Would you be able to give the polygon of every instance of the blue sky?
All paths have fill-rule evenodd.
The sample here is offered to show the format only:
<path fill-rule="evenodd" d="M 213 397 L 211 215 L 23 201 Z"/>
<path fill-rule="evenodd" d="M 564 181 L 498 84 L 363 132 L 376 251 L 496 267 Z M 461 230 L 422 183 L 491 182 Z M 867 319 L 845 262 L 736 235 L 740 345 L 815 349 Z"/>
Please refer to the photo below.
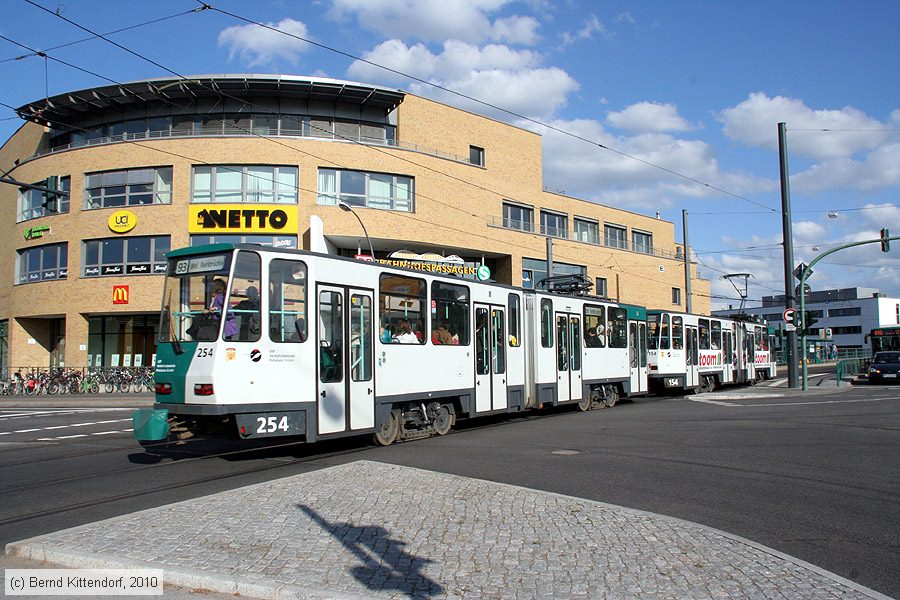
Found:
<path fill-rule="evenodd" d="M 260 29 L 217 10 L 190 12 L 201 5 L 193 1 L 33 0 L 49 13 L 23 0 L 0 0 L 3 11 L 0 45 L 0 102 L 16 107 L 52 94 L 110 83 L 98 76 L 121 82 L 177 74 L 276 73 L 330 77 L 401 88 L 535 130 L 544 136 L 544 185 L 553 190 L 673 221 L 680 240 L 682 209 L 689 212 L 690 242 L 712 287 L 714 308 L 736 303 L 737 294 L 722 274 L 750 272 L 748 304 L 784 291 L 776 123 L 787 122 L 796 261 L 807 260 L 839 244 L 876 237 L 881 226 L 900 233 L 900 1 L 777 1 L 738 2 L 426 0 L 212 1 L 212 7 L 280 29 L 413 77 L 399 75 L 275 32 Z M 900 242 L 890 254 L 872 245 L 836 253 L 822 262 L 810 282 L 813 289 L 865 286 L 900 298 Z M 62 17 L 100 34 L 168 17 L 172 18 L 108 36 L 153 64 L 98 38 L 53 49 L 91 36 Z M 20 124 L 13 111 L 0 105 L 0 135 L 4 141 Z M 528 117 L 528 121 L 442 91 L 422 80 Z M 47 52 L 47 61 L 12 42 Z M 592 141 L 587 143 L 543 125 Z"/>

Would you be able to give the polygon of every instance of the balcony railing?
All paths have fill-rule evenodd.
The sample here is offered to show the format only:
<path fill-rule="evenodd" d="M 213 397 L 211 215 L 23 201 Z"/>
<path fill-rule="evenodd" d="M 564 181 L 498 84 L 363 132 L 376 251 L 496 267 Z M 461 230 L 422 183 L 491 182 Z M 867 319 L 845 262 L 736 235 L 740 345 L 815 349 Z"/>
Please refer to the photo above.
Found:
<path fill-rule="evenodd" d="M 599 235 L 591 235 L 587 232 L 577 232 L 571 235 L 566 228 L 549 228 L 541 226 L 540 235 L 569 240 L 596 246 L 618 249 L 676 260 L 683 260 L 683 252 L 680 246 L 673 252 L 665 251 L 646 244 L 633 244 L 630 249 L 626 240 L 621 238 L 606 238 L 601 240 Z M 533 234 L 537 233 L 533 222 L 523 221 L 499 217 L 491 217 L 488 222 L 488 226 L 524 232 Z"/>

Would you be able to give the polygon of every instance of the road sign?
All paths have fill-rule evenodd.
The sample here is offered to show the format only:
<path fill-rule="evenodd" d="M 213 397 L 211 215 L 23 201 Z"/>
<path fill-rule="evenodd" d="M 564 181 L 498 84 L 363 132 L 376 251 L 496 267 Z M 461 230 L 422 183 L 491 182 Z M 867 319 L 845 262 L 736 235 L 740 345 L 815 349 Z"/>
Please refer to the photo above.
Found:
<path fill-rule="evenodd" d="M 794 276 L 798 279 L 800 279 L 804 270 L 809 266 L 805 263 L 801 262 L 792 272 Z M 810 269 L 808 275 L 812 275 L 813 272 Z"/>
<path fill-rule="evenodd" d="M 794 321 L 796 313 L 796 309 L 792 308 L 787 308 L 782 312 L 783 319 L 786 324 L 796 325 L 795 321 Z"/>

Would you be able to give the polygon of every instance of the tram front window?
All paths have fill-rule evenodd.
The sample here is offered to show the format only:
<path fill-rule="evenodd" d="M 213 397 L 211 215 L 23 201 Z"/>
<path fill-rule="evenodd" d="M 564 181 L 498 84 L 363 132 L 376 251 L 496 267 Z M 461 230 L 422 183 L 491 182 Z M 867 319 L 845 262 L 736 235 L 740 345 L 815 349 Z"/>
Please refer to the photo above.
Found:
<path fill-rule="evenodd" d="M 160 342 L 214 341 L 218 336 L 227 299 L 228 279 L 232 257 L 229 252 L 211 255 L 191 256 L 170 258 L 163 295 L 160 335 Z"/>

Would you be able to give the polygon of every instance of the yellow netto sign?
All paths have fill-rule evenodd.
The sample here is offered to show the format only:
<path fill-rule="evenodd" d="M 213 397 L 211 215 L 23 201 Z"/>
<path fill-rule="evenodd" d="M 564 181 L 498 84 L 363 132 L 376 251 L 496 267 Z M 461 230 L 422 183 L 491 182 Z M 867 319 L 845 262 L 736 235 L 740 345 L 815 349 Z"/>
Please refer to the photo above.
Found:
<path fill-rule="evenodd" d="M 113 213 L 108 220 L 108 228 L 115 233 L 126 233 L 132 230 L 137 226 L 138 218 L 134 212 L 127 210 L 120 210 Z"/>
<path fill-rule="evenodd" d="M 297 234 L 299 229 L 297 207 L 292 205 L 262 204 L 209 204 L 205 205 L 191 205 L 189 211 L 189 225 L 188 229 L 190 233 L 254 233 Z"/>
<path fill-rule="evenodd" d="M 426 272 L 433 273 L 461 275 L 476 275 L 476 267 L 457 264 L 413 261 L 409 260 L 380 259 L 376 262 L 383 265 L 399 267 Z"/>

